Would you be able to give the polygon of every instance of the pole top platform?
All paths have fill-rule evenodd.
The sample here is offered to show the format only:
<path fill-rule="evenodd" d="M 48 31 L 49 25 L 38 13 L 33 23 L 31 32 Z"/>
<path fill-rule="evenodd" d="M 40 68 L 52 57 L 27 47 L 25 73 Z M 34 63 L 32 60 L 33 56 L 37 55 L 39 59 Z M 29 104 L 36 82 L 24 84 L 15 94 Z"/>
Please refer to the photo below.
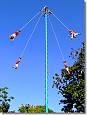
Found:
<path fill-rule="evenodd" d="M 48 6 L 44 6 L 41 11 L 43 11 L 41 12 L 45 15 L 46 14 L 51 14 L 53 13 L 49 10 Z"/>

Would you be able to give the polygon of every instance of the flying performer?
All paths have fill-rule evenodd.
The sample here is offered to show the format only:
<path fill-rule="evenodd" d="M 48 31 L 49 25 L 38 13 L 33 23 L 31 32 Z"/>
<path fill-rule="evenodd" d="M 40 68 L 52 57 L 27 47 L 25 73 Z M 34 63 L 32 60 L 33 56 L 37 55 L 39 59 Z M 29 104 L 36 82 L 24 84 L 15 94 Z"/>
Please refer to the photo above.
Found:
<path fill-rule="evenodd" d="M 45 6 L 42 10 L 42 11 L 44 15 L 47 14 L 51 14 L 53 13 L 49 10 L 48 6 Z"/>
<path fill-rule="evenodd" d="M 64 67 L 68 73 L 69 76 L 71 73 L 69 69 L 66 61 L 64 61 Z"/>
<path fill-rule="evenodd" d="M 20 59 L 17 59 L 15 65 L 11 68 L 18 69 L 21 59 L 21 57 L 18 58 Z"/>
<path fill-rule="evenodd" d="M 19 30 L 15 32 L 11 35 L 10 34 L 10 38 L 9 36 L 10 40 L 15 40 L 13 39 L 19 35 L 21 31 Z"/>
<path fill-rule="evenodd" d="M 75 30 L 69 30 L 69 34 L 71 35 L 71 38 L 76 38 L 80 33 L 75 32 Z"/>

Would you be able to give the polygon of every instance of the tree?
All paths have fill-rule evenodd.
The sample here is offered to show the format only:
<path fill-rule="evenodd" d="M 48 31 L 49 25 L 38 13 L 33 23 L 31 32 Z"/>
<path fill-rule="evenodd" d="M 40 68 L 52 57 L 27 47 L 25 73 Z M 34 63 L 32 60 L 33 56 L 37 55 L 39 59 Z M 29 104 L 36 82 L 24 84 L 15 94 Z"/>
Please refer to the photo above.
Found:
<path fill-rule="evenodd" d="M 35 106 L 27 104 L 25 105 L 22 104 L 19 108 L 19 110 L 18 111 L 22 113 L 41 113 L 45 112 L 45 106 L 39 105 Z M 54 111 L 50 109 L 49 110 L 48 108 L 48 112 L 51 113 Z"/>
<path fill-rule="evenodd" d="M 63 95 L 64 99 L 60 100 L 60 105 L 61 103 L 64 104 L 63 109 L 62 107 L 62 111 L 67 112 L 85 112 L 85 43 L 83 43 L 82 46 L 83 47 L 77 50 L 73 50 L 72 49 L 71 54 L 72 60 L 73 58 L 75 60 L 74 64 L 70 67 L 68 68 L 71 70 L 71 74 L 69 75 L 68 75 L 66 70 L 64 69 L 62 69 L 61 76 L 60 76 L 56 73 L 53 77 L 53 88 L 54 86 L 58 89 L 58 93 L 61 93 Z"/>
<path fill-rule="evenodd" d="M 12 99 L 14 99 L 14 97 L 10 96 L 12 97 L 8 97 L 8 94 L 7 89 L 9 88 L 5 87 L 4 88 L 0 88 L 0 112 L 8 112 L 9 108 L 10 108 L 10 104 L 9 104 Z"/>

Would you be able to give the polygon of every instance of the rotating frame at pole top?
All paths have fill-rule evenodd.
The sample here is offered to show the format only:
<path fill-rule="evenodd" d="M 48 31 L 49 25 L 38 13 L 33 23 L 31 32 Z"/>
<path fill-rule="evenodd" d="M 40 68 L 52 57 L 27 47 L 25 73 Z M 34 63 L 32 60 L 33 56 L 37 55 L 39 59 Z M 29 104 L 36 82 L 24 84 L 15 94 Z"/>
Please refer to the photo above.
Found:
<path fill-rule="evenodd" d="M 44 15 L 47 14 L 51 14 L 53 13 L 49 10 L 48 6 L 44 6 L 41 11 Z"/>

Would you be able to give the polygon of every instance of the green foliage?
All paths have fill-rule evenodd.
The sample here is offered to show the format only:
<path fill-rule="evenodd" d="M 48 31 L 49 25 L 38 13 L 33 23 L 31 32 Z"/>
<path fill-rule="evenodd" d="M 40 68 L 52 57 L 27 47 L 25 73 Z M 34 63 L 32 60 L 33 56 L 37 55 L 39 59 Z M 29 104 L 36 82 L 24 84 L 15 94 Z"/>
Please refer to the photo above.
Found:
<path fill-rule="evenodd" d="M 10 104 L 9 104 L 12 99 L 14 99 L 14 97 L 8 97 L 8 94 L 7 89 L 9 88 L 5 87 L 4 88 L 0 88 L 0 112 L 8 112 L 9 108 L 10 108 Z"/>
<path fill-rule="evenodd" d="M 54 79 L 53 84 L 53 88 L 54 86 L 58 89 L 58 93 L 61 93 L 63 95 L 64 99 L 60 100 L 60 105 L 61 103 L 65 105 L 63 106 L 62 111 L 69 113 L 72 112 L 85 112 L 85 43 L 83 43 L 83 47 L 78 50 L 72 51 L 71 56 L 75 61 L 75 63 L 70 67 L 69 68 L 71 71 L 71 75 L 68 75 L 66 70 L 64 69 L 62 69 L 62 72 L 60 77 L 58 74 L 54 74 L 56 75 L 52 78 Z M 73 53 L 74 51 L 74 55 Z"/>
<path fill-rule="evenodd" d="M 22 113 L 41 113 L 45 112 L 45 106 L 40 105 L 36 106 L 30 105 L 29 104 L 23 105 L 23 104 L 20 106 L 18 111 Z M 54 112 L 50 109 L 48 109 L 48 112 L 50 113 Z"/>

